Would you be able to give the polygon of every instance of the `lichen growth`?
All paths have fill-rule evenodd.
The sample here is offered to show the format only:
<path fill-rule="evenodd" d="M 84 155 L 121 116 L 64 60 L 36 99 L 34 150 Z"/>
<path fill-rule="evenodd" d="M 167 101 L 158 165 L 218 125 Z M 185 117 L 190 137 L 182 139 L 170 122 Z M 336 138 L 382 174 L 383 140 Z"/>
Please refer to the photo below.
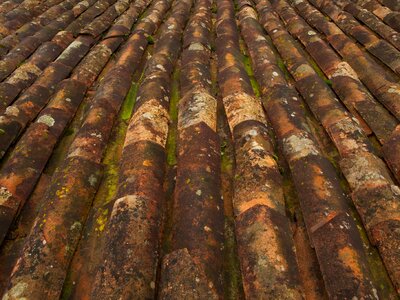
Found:
<path fill-rule="evenodd" d="M 216 3 L 213 3 L 211 8 L 211 12 L 214 14 L 216 14 L 218 9 L 217 10 L 217 6 Z"/>
<path fill-rule="evenodd" d="M 139 84 L 137 82 L 133 82 L 131 87 L 127 95 L 124 103 L 121 109 L 121 111 L 120 118 L 124 121 L 128 121 L 131 117 L 134 106 L 136 101 L 136 96 Z"/>
<path fill-rule="evenodd" d="M 294 158 L 291 159 L 298 159 L 311 155 L 317 155 L 320 153 L 319 152 L 315 145 L 313 141 L 306 136 L 304 135 L 299 134 L 297 135 L 292 135 L 284 139 L 283 142 L 286 147 L 286 152 Z"/>
<path fill-rule="evenodd" d="M 117 190 L 118 180 L 118 174 L 119 160 L 127 129 L 129 120 L 131 117 L 136 100 L 137 91 L 141 77 L 138 82 L 133 82 L 131 87 L 122 105 L 117 123 L 114 129 L 114 134 L 112 139 L 109 144 L 104 157 L 103 162 L 105 166 L 105 176 L 99 189 L 102 200 L 102 204 L 104 205 L 111 202 Z"/>
<path fill-rule="evenodd" d="M 80 232 L 81 232 L 83 226 L 81 222 L 77 221 L 73 223 L 70 228 L 70 231 L 79 233 Z"/>
<path fill-rule="evenodd" d="M 327 85 L 331 86 L 332 84 L 332 82 L 326 77 L 324 73 L 316 62 L 308 55 L 308 61 L 311 66 L 317 74 Z"/>
<path fill-rule="evenodd" d="M 234 221 L 233 217 L 225 216 L 225 226 L 224 234 L 225 238 L 224 247 L 224 296 L 225 299 L 241 299 L 243 294 L 243 288 L 239 263 L 237 252 L 237 248 L 234 229 Z"/>
<path fill-rule="evenodd" d="M 120 158 L 129 121 L 136 101 L 136 97 L 139 84 L 143 77 L 140 77 L 138 81 L 134 81 L 123 103 L 109 143 L 102 162 L 105 167 L 103 179 L 100 184 L 94 203 L 96 217 L 95 218 L 95 230 L 99 236 L 103 232 L 108 221 L 109 210 L 105 206 L 113 200 L 117 191 L 119 178 L 118 174 Z"/>
<path fill-rule="evenodd" d="M 288 81 L 291 79 L 291 76 L 285 65 L 283 61 L 280 57 L 276 56 L 277 64 L 278 66 L 284 74 L 285 79 Z"/>
<path fill-rule="evenodd" d="M 149 35 L 146 37 L 148 44 L 153 45 L 154 43 L 154 39 L 152 35 Z"/>
<path fill-rule="evenodd" d="M 170 105 L 169 112 L 171 123 L 169 129 L 166 146 L 167 156 L 167 163 L 171 166 L 176 165 L 177 162 L 176 157 L 176 148 L 177 130 L 178 108 L 178 103 L 180 98 L 179 85 L 180 70 L 178 66 L 174 71 L 172 78 L 173 82 L 172 83 L 170 101 Z"/>
<path fill-rule="evenodd" d="M 54 118 L 49 115 L 43 115 L 38 118 L 37 123 L 42 123 L 50 127 L 52 127 L 55 123 L 55 122 Z"/>
<path fill-rule="evenodd" d="M 95 187 L 97 182 L 97 177 L 93 174 L 91 174 L 88 179 L 89 182 L 92 187 Z"/>
<path fill-rule="evenodd" d="M 24 282 L 19 282 L 13 286 L 11 290 L 10 290 L 3 296 L 3 300 L 22 299 L 20 300 L 26 299 L 28 299 L 24 297 L 25 292 L 28 287 L 28 283 Z"/>
<path fill-rule="evenodd" d="M 253 91 L 256 97 L 260 97 L 261 93 L 260 92 L 260 88 L 257 81 L 256 81 L 252 67 L 251 60 L 251 59 L 246 52 L 243 56 L 243 61 L 246 72 L 247 73 L 251 83 Z M 244 46 L 243 45 L 242 50 L 244 53 L 245 51 Z"/>
<path fill-rule="evenodd" d="M 4 113 L 4 115 L 17 117 L 19 114 L 19 109 L 15 106 L 12 105 L 7 107 Z"/>
<path fill-rule="evenodd" d="M 95 229 L 96 232 L 103 232 L 107 223 L 109 211 L 107 208 L 99 208 L 98 212 L 98 216 L 96 219 L 96 223 L 97 227 Z"/>
<path fill-rule="evenodd" d="M 204 46 L 200 43 L 196 42 L 197 43 L 191 43 L 188 49 L 188 50 L 193 51 L 202 51 L 204 50 Z"/>
<path fill-rule="evenodd" d="M 11 192 L 7 191 L 9 190 L 4 187 L 1 187 L 0 190 L 0 205 L 4 204 L 12 195 Z"/>

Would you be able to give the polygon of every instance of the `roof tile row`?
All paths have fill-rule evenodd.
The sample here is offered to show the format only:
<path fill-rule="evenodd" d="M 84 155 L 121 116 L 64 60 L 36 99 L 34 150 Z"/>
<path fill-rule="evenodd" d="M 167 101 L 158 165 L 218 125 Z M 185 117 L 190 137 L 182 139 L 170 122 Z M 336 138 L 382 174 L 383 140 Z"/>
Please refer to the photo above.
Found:
<path fill-rule="evenodd" d="M 392 0 L 259 0 L 255 1 L 167 0 L 93 0 L 79 2 L 74 0 L 0 0 L 0 152 L 0 290 L 4 298 L 57 299 L 202 298 L 272 298 L 277 299 L 328 298 L 355 299 L 397 298 L 392 285 L 399 292 L 400 247 L 399 222 L 400 138 L 398 8 Z M 233 145 L 231 159 L 225 152 L 227 144 Z M 220 127 L 226 117 L 228 137 Z M 229 158 L 233 173 L 231 179 L 226 164 Z M 230 232 L 230 222 L 234 223 L 235 233 Z"/>

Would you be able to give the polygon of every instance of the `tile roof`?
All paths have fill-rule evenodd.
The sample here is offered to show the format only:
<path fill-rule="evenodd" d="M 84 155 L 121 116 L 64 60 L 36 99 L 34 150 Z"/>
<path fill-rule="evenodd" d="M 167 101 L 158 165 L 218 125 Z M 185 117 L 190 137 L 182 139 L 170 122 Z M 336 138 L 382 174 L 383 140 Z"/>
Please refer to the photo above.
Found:
<path fill-rule="evenodd" d="M 400 288 L 400 7 L 396 0 L 83 0 L 0 0 L 0 293 L 3 299 L 365 299 L 397 299 Z"/>

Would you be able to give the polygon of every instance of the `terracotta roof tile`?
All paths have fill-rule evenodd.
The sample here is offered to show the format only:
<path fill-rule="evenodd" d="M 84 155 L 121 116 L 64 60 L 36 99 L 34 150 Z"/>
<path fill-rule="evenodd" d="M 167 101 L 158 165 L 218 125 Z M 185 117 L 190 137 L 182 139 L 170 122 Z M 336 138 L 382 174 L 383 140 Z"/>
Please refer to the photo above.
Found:
<path fill-rule="evenodd" d="M 4 299 L 134 299 L 138 298 L 183 299 L 397 299 L 400 289 L 400 124 L 400 67 L 399 4 L 392 0 L 178 0 L 0 0 L 0 292 Z"/>

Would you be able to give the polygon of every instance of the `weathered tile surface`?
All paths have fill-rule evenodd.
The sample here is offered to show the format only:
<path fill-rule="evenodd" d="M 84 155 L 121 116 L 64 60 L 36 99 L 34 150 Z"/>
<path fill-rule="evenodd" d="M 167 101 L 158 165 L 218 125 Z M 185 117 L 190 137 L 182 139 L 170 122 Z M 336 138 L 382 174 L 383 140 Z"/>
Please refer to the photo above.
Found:
<path fill-rule="evenodd" d="M 349 299 L 397 299 L 400 291 L 400 4 L 394 0 L 0 0 L 0 294 L 3 299 Z"/>

